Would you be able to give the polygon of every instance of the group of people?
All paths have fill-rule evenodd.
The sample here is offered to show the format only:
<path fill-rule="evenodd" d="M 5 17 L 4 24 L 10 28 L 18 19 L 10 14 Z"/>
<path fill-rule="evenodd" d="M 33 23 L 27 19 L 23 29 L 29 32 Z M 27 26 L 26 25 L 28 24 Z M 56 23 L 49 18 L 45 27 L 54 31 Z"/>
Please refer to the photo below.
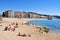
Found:
<path fill-rule="evenodd" d="M 14 25 L 14 23 L 10 24 L 9 23 L 9 26 L 6 26 L 4 30 L 4 31 L 8 31 L 6 30 L 11 31 L 9 30 L 15 31 L 15 27 L 16 29 L 18 27 L 18 23 L 16 23 L 14 27 L 11 27 L 11 25 Z"/>
<path fill-rule="evenodd" d="M 18 23 L 14 23 L 10 24 L 4 28 L 4 31 L 15 31 L 16 28 L 18 28 Z M 17 35 L 17 36 L 26 37 L 31 37 L 31 34 L 20 33 L 20 31 Z M 16 26 L 11 26 L 11 25 L 15 25 Z"/>

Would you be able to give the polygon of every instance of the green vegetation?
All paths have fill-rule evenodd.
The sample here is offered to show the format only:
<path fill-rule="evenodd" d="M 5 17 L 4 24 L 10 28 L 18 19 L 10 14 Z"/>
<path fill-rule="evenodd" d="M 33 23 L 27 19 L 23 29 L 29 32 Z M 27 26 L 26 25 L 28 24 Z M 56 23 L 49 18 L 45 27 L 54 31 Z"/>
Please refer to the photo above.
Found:
<path fill-rule="evenodd" d="M 41 28 L 43 27 L 37 27 L 35 28 L 39 29 L 39 33 L 42 29 L 42 31 L 48 33 L 49 32 L 49 28 L 45 27 Z"/>
<path fill-rule="evenodd" d="M 48 33 L 49 32 L 49 28 L 45 27 L 42 28 L 44 28 L 44 32 Z"/>

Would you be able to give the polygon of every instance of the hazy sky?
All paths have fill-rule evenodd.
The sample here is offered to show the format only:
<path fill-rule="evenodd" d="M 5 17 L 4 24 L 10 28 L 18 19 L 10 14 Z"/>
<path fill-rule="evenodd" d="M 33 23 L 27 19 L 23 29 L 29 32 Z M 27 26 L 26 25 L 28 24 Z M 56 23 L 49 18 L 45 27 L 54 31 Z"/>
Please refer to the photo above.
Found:
<path fill-rule="evenodd" d="M 60 15 L 60 0 L 0 0 L 0 13 L 1 13 L 6 10 L 11 10 L 15 11 L 13 10 L 18 11 L 22 11 L 31 12 L 29 11 L 34 12 L 38 13 L 43 14 L 56 15 Z"/>

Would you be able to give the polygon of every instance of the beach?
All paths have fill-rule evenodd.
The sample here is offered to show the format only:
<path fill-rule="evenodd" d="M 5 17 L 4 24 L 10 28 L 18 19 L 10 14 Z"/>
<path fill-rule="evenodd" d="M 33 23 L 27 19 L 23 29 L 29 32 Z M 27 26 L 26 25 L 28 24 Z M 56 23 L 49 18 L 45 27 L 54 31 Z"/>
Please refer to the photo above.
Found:
<path fill-rule="evenodd" d="M 1 27 L 0 28 L 0 40 L 60 40 L 60 33 L 56 33 L 52 32 L 44 33 L 46 32 L 41 33 L 39 32 L 39 28 L 38 30 L 35 26 L 24 24 L 27 22 L 31 20 L 42 20 L 44 19 L 35 18 L 37 19 L 30 18 L 32 19 L 26 18 L 3 18 L 0 24 L 1 25 L 3 26 Z M 17 27 L 15 31 L 3 31 L 5 27 L 14 22 L 15 24 L 17 21 L 18 25 L 18 29 Z M 20 34 L 26 33 L 24 34 L 29 35 L 30 33 L 31 36 L 30 37 L 28 36 L 24 37 L 18 36 L 17 37 L 18 33 L 22 33 Z M 12 27 L 14 26 L 13 24 Z"/>

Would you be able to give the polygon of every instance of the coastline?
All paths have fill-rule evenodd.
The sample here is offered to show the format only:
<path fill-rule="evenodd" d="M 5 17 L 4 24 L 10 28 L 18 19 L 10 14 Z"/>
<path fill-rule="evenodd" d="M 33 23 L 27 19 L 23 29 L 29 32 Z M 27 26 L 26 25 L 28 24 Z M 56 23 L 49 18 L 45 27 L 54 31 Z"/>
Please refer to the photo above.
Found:
<path fill-rule="evenodd" d="M 60 40 L 60 34 L 52 33 L 47 32 L 49 33 L 42 32 L 44 33 L 41 33 L 39 32 L 39 28 L 38 30 L 37 28 L 30 25 L 24 24 L 24 23 L 30 21 L 31 20 L 35 20 L 37 19 L 32 19 L 24 18 L 18 19 L 20 18 L 4 18 L 3 22 L 5 20 L 7 21 L 4 23 L 0 23 L 2 24 L 2 28 L 0 30 L 0 39 L 3 40 Z M 6 25 L 8 25 L 12 23 L 13 22 L 18 22 L 19 26 L 18 24 L 19 27 L 15 30 L 17 31 L 11 32 L 13 31 L 2 31 Z M 20 33 L 31 34 L 31 37 L 18 37 L 17 35 L 20 31 Z M 40 20 L 40 19 L 39 18 L 39 20 Z M 42 19 L 41 18 L 41 20 L 42 20 Z M 12 22 L 12 20 L 13 20 L 13 21 Z M 22 24 L 23 23 L 23 26 Z"/>
<path fill-rule="evenodd" d="M 57 31 L 52 31 L 51 29 L 48 33 L 50 35 L 51 34 L 59 35 L 60 36 L 60 32 L 57 32 Z M 41 26 L 32 25 L 32 24 L 30 25 L 30 24 L 25 24 L 29 26 L 32 26 L 36 28 Z M 26 21 L 25 23 L 32 20 L 31 20 Z M 38 19 L 33 19 L 33 20 L 38 20 Z M 39 20 L 44 20 L 44 19 L 39 19 Z M 46 20 L 46 19 L 45 19 Z"/>
<path fill-rule="evenodd" d="M 35 23 L 30 23 L 30 21 L 35 22 L 35 20 L 38 21 L 41 19 L 37 20 L 39 19 L 35 19 L 33 20 L 27 21 L 25 24 L 36 27 L 46 27 L 44 26 L 38 25 L 40 26 L 33 24 Z M 51 30 L 48 32 L 60 33 L 60 31 L 58 30 L 49 29 Z M 43 19 L 42 18 L 42 20 L 43 20 Z M 57 19 L 57 21 L 58 21 L 58 20 Z"/>

